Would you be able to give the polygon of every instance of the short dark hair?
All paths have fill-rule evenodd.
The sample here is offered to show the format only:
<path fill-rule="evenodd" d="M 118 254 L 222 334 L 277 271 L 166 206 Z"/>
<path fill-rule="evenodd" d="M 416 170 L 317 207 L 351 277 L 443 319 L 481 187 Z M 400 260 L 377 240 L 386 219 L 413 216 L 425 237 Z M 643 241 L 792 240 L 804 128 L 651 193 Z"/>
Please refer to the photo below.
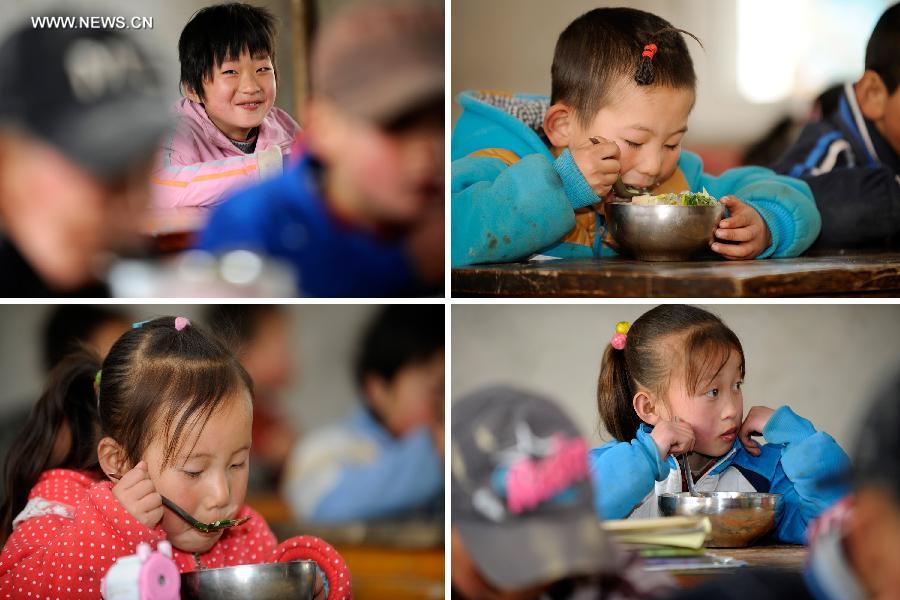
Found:
<path fill-rule="evenodd" d="M 181 69 L 180 81 L 185 92 L 194 92 L 203 99 L 203 82 L 212 80 L 214 69 L 225 61 L 237 58 L 245 51 L 252 56 L 267 54 L 275 65 L 276 19 L 268 9 L 241 3 L 226 3 L 203 8 L 193 15 L 182 31 L 178 46 Z"/>
<path fill-rule="evenodd" d="M 388 305 L 378 314 L 365 331 L 357 357 L 355 370 L 358 383 L 362 385 L 366 377 L 374 374 L 390 382 L 404 367 L 429 360 L 444 348 L 444 309 L 442 305 Z"/>
<path fill-rule="evenodd" d="M 107 323 L 118 322 L 127 323 L 131 321 L 122 313 L 105 305 L 83 305 L 67 304 L 56 307 L 50 315 L 44 327 L 43 336 L 43 360 L 45 368 L 49 371 L 64 358 L 81 347 L 85 340 L 95 333 L 99 327 Z"/>
<path fill-rule="evenodd" d="M 900 2 L 887 9 L 879 19 L 868 41 L 865 58 L 865 69 L 876 72 L 884 82 L 889 94 L 893 94 L 900 83 Z"/>
<path fill-rule="evenodd" d="M 573 107 L 579 121 L 585 126 L 600 109 L 609 102 L 613 87 L 622 76 L 634 80 L 640 85 L 652 85 L 695 90 L 696 78 L 692 60 L 681 34 L 694 35 L 675 28 L 665 19 L 644 11 L 628 8 L 598 8 L 583 14 L 566 27 L 557 40 L 551 72 L 551 103 L 564 102 Z M 655 55 L 648 61 L 642 56 L 646 45 L 652 43 L 658 46 Z"/>

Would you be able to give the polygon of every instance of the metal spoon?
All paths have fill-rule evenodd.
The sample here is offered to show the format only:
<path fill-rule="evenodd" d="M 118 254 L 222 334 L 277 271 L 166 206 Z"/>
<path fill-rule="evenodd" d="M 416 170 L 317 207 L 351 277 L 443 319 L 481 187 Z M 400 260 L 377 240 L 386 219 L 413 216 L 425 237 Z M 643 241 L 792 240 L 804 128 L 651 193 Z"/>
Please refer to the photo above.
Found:
<path fill-rule="evenodd" d="M 689 494 L 692 496 L 698 495 L 695 489 L 691 469 L 688 460 L 689 451 L 682 454 L 682 463 Z M 677 415 L 674 420 L 677 424 L 679 420 Z"/>
<path fill-rule="evenodd" d="M 222 529 L 234 527 L 242 524 L 249 520 L 249 516 L 238 519 L 226 519 L 218 520 L 208 524 L 200 522 L 187 512 L 166 497 L 161 495 L 163 505 L 171 510 L 193 527 L 201 532 L 208 533 Z M 121 479 L 121 475 L 107 473 L 107 476 L 117 481 Z"/>
<path fill-rule="evenodd" d="M 616 181 L 613 185 L 613 190 L 617 196 L 623 199 L 630 199 L 635 196 L 648 194 L 652 191 L 651 188 L 646 188 L 631 186 L 624 183 L 619 175 Z M 588 139 L 595 145 L 602 143 L 604 141 L 602 138 L 594 136 Z"/>

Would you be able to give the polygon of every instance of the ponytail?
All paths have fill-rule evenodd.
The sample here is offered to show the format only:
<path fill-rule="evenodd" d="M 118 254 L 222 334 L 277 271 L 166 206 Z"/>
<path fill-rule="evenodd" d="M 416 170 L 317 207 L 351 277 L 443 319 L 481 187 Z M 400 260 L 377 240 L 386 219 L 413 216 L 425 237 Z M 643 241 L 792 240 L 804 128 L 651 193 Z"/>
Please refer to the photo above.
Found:
<path fill-rule="evenodd" d="M 598 410 L 603 424 L 608 432 L 616 439 L 622 441 L 627 441 L 632 439 L 637 428 L 641 422 L 633 407 L 633 395 L 631 380 L 626 363 L 625 350 L 618 350 L 608 343 L 603 357 L 597 387 L 597 396 Z"/>
<path fill-rule="evenodd" d="M 39 400 L 32 410 L 24 427 L 14 441 L 5 462 L 3 474 L 7 494 L 0 509 L 0 547 L 4 544 L 12 532 L 12 520 L 24 509 L 29 494 L 43 471 L 52 468 L 67 468 L 79 470 L 99 470 L 97 455 L 98 427 L 97 399 L 94 382 L 101 363 L 95 354 L 83 350 L 67 356 L 51 371 L 48 382 Z M 54 457 L 53 452 L 63 425 L 67 426 L 71 440 L 63 455 Z"/>

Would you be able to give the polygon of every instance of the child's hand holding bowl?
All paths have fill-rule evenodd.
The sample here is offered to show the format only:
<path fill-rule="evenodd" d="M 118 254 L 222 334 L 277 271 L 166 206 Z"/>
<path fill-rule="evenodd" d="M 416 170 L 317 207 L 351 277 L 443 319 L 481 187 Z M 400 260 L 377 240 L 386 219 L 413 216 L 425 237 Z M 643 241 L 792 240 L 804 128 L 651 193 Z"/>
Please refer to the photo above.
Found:
<path fill-rule="evenodd" d="M 148 528 L 154 528 L 163 517 L 164 512 L 161 494 L 157 492 L 148 472 L 146 462 L 140 461 L 137 465 L 125 474 L 112 488 L 112 493 L 131 515 Z"/>
<path fill-rule="evenodd" d="M 771 233 L 761 215 L 754 208 L 740 200 L 735 196 L 724 196 L 720 200 L 730 212 L 730 216 L 720 221 L 719 226 L 715 232 L 715 239 L 711 244 L 711 249 L 727 259 L 736 260 L 752 259 L 764 251 L 771 243 Z M 734 243 L 723 243 L 715 240 L 723 240 Z"/>

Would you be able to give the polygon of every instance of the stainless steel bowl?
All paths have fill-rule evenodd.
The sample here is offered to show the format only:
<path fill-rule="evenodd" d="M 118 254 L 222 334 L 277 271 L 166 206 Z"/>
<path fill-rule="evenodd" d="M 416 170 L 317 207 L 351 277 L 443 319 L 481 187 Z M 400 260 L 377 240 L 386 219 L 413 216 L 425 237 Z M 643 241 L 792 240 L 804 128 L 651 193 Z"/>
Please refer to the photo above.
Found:
<path fill-rule="evenodd" d="M 293 561 L 287 562 L 247 565 L 213 569 L 207 569 L 181 574 L 181 595 L 183 599 L 250 600 L 277 599 L 295 599 L 312 600 L 315 588 L 316 574 L 315 562 L 310 561 Z"/>
<path fill-rule="evenodd" d="M 700 251 L 709 246 L 718 223 L 725 216 L 725 207 L 718 203 L 714 206 L 637 205 L 627 202 L 610 202 L 605 207 L 610 232 L 625 254 L 630 254 L 641 260 L 654 261 L 680 261 L 687 260 Z"/>
<path fill-rule="evenodd" d="M 687 516 L 704 515 L 709 517 L 711 524 L 711 532 L 706 543 L 706 547 L 728 548 L 748 546 L 772 530 L 781 508 L 781 494 L 746 492 L 698 492 L 693 497 L 687 492 L 659 494 L 658 505 L 661 513 L 665 516 Z"/>

